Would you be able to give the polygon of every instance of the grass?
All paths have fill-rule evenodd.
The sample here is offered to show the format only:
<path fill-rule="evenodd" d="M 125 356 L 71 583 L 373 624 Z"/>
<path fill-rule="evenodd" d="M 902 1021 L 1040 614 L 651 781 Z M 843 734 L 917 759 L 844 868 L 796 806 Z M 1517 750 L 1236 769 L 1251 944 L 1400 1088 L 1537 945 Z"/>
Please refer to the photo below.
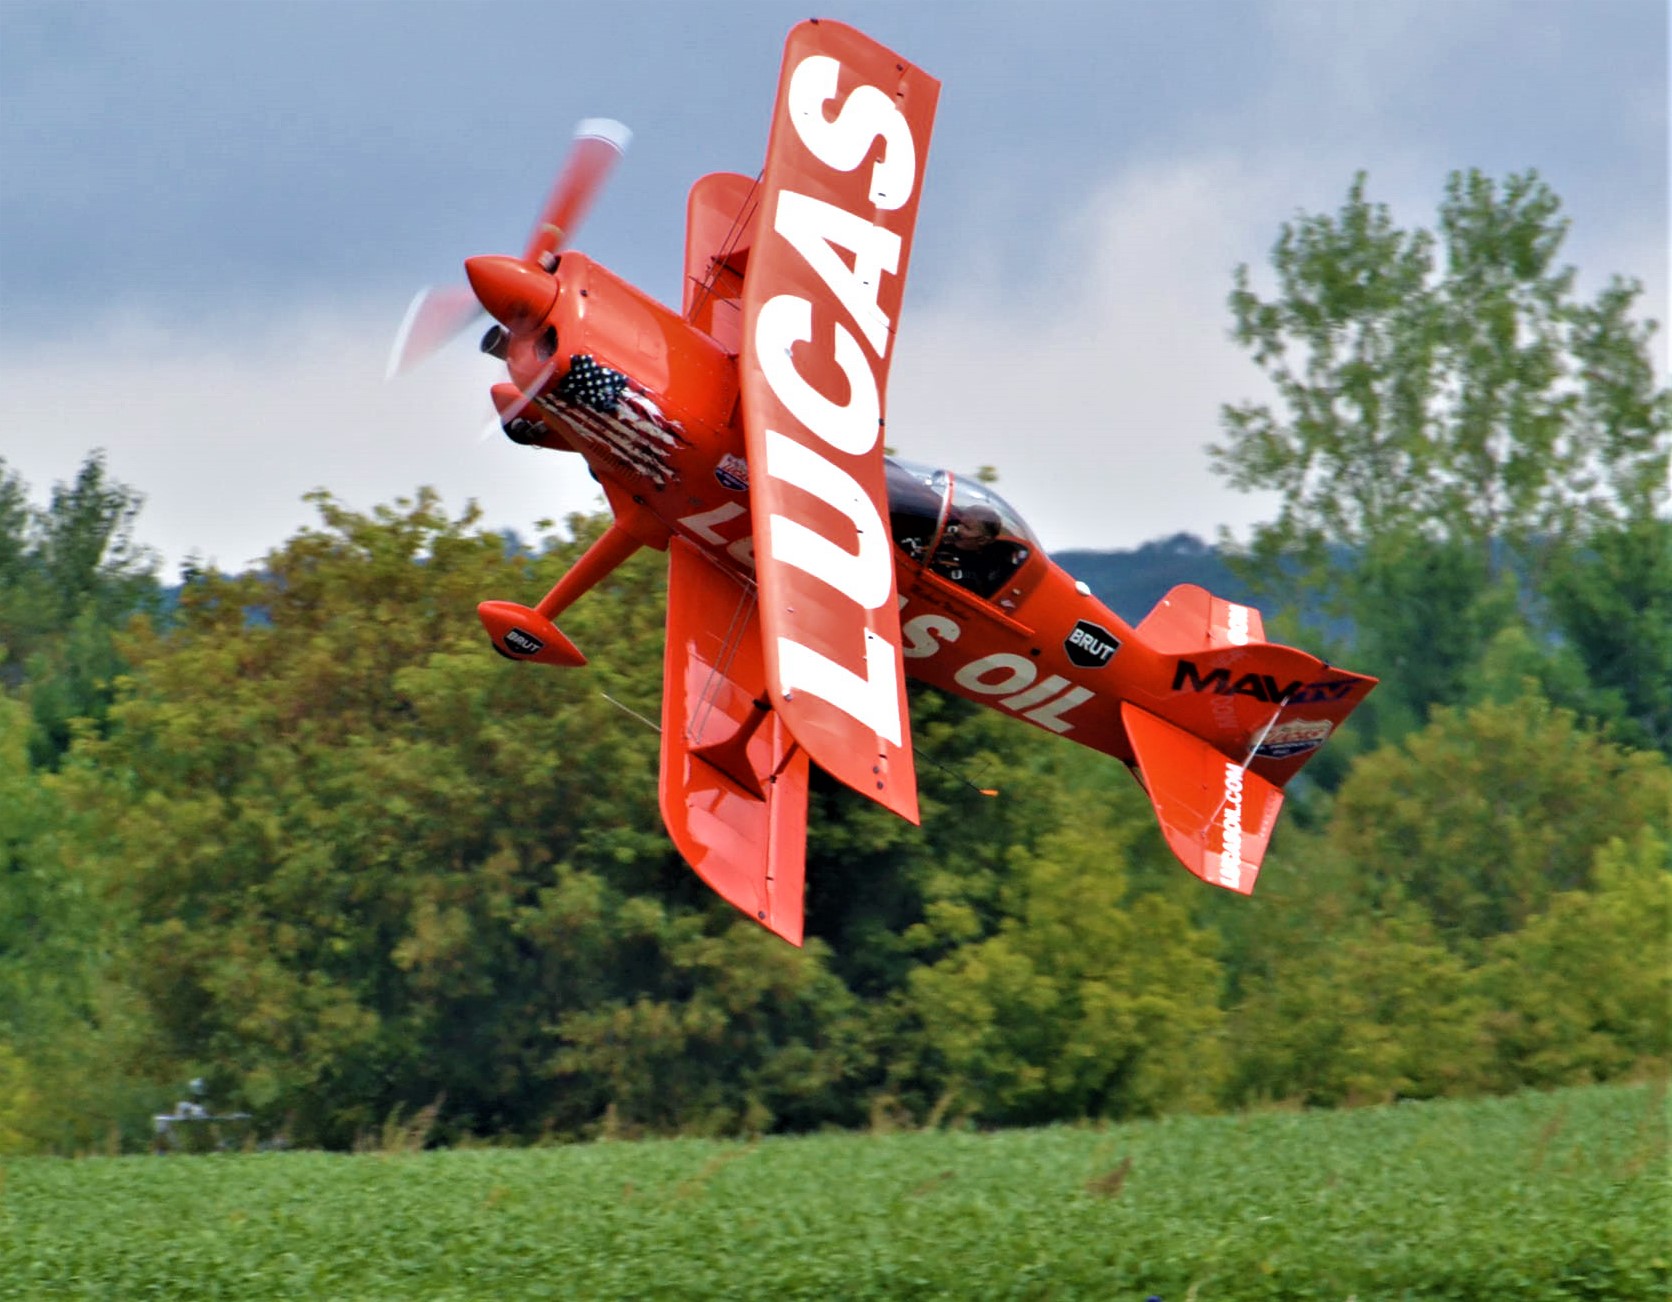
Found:
<path fill-rule="evenodd" d="M 0 1297 L 215 1298 L 1051 1298 L 1196 1300 L 1282 1298 L 1665 1298 L 1672 1289 L 1672 1200 L 1665 1087 L 1639 1085 L 1328 1113 L 1279 1113 L 1000 1133 L 924 1132 L 883 1136 L 823 1135 L 736 1143 L 678 1140 L 519 1150 L 15 1160 L 0 1168 Z"/>

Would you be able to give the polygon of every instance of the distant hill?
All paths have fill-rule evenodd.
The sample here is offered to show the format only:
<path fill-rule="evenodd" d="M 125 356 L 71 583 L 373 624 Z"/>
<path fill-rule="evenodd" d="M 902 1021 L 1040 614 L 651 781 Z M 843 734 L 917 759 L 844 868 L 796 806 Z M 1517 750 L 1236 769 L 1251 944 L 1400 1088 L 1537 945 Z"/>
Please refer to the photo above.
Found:
<path fill-rule="evenodd" d="M 1137 624 L 1174 585 L 1193 582 L 1226 599 L 1246 603 L 1253 599 L 1249 588 L 1234 576 L 1215 547 L 1190 533 L 1179 533 L 1167 538 L 1145 543 L 1135 549 L 1106 551 L 1074 550 L 1053 552 L 1051 557 L 1071 575 L 1087 584 L 1096 596 L 1130 624 Z"/>
<path fill-rule="evenodd" d="M 1258 605 L 1247 585 L 1234 576 L 1215 546 L 1192 534 L 1184 532 L 1145 543 L 1131 550 L 1066 550 L 1051 553 L 1051 557 L 1073 577 L 1086 583 L 1096 596 L 1130 624 L 1136 625 L 1172 587 L 1182 583 L 1196 584 L 1232 601 Z M 162 588 L 163 615 L 166 620 L 178 603 L 181 585 Z M 514 533 L 506 531 L 507 554 L 532 554 L 535 550 Z M 265 623 L 265 612 L 254 612 L 252 622 Z"/>

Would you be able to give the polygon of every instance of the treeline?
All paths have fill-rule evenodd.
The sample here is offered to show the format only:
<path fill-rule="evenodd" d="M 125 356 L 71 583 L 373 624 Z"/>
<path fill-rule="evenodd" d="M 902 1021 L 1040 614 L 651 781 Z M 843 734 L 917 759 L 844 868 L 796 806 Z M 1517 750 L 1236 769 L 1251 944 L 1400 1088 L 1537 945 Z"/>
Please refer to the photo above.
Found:
<path fill-rule="evenodd" d="M 1274 377 L 1275 404 L 1229 409 L 1218 460 L 1233 483 L 1284 489 L 1284 512 L 1234 562 L 1273 614 L 1297 592 L 1329 622 L 1301 639 L 1385 679 L 1379 693 L 1307 771 L 1252 900 L 1212 891 L 1176 869 L 1137 787 L 1115 763 L 930 691 L 913 694 L 924 826 L 915 829 L 830 785 L 814 787 L 806 950 L 787 948 L 713 898 L 671 852 L 657 814 L 655 731 L 662 656 L 661 557 L 641 555 L 565 615 L 564 628 L 593 662 L 578 672 L 506 664 L 489 654 L 472 611 L 478 599 L 541 592 L 601 527 L 577 516 L 565 537 L 520 550 L 427 493 L 362 515 L 321 494 L 318 524 L 281 545 L 257 574 L 191 573 L 170 607 L 132 534 L 137 499 L 94 460 L 41 511 L 0 466 L 0 1149 L 62 1151 L 147 1140 L 148 1116 L 202 1075 L 217 1105 L 253 1111 L 261 1132 L 329 1146 L 436 1103 L 442 1134 L 518 1138 L 969 1122 L 998 1125 L 1300 1102 L 1321 1105 L 1491 1092 L 1666 1071 L 1672 974 L 1672 529 L 1664 510 L 1672 405 L 1654 378 L 1629 283 L 1582 301 L 1558 267 L 1559 208 L 1535 178 L 1455 177 L 1436 233 L 1400 231 L 1356 184 L 1341 212 L 1285 227 L 1273 255 L 1277 294 L 1261 300 L 1245 271 L 1231 300 L 1241 336 Z"/>

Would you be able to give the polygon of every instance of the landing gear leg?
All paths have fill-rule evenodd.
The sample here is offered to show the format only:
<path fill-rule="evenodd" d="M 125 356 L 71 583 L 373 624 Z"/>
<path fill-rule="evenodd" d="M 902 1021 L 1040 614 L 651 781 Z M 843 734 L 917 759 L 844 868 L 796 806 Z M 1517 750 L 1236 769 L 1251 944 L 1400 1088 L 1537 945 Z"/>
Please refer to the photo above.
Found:
<path fill-rule="evenodd" d="M 635 553 L 644 544 L 618 521 L 596 540 L 575 565 L 531 608 L 507 601 L 485 601 L 476 609 L 495 650 L 508 658 L 569 667 L 584 666 L 586 658 L 551 620 Z"/>

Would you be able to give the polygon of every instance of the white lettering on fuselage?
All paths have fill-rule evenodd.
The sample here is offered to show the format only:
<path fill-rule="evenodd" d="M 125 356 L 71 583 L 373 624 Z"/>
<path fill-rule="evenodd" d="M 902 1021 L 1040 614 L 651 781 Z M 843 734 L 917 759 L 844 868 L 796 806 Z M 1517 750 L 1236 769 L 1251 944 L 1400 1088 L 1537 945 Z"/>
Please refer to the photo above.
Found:
<path fill-rule="evenodd" d="M 957 641 L 961 634 L 960 626 L 948 616 L 936 614 L 925 614 L 902 624 L 903 656 L 908 659 L 918 659 L 930 657 L 940 648 L 940 642 L 937 638 L 950 642 Z M 905 599 L 901 597 L 902 606 Z"/>
<path fill-rule="evenodd" d="M 993 653 L 967 662 L 954 671 L 954 681 L 971 694 L 998 697 L 996 704 L 1057 734 L 1071 732 L 1074 724 L 1063 717 L 1069 710 L 1093 698 L 1095 693 L 1054 674 L 1038 679 L 1038 668 L 1029 657 L 1008 653 Z M 903 654 L 907 659 L 926 659 L 935 655 L 944 644 L 957 641 L 962 632 L 957 622 L 944 614 L 923 614 L 902 624 Z"/>
<path fill-rule="evenodd" d="M 1250 639 L 1250 609 L 1246 606 L 1234 603 L 1227 603 L 1226 628 L 1226 637 L 1229 644 L 1236 646 L 1247 645 Z"/>
<path fill-rule="evenodd" d="M 869 456 L 880 437 L 881 388 L 875 365 L 851 331 L 838 322 L 834 330 L 833 360 L 848 382 L 848 403 L 838 405 L 810 384 L 794 362 L 794 347 L 813 343 L 813 303 L 788 293 L 763 303 L 754 324 L 754 358 L 773 396 L 805 430 L 765 430 L 765 475 L 828 503 L 850 522 L 857 538 L 852 550 L 799 520 L 773 513 L 764 535 L 771 560 L 816 577 L 867 612 L 885 605 L 892 589 L 893 565 L 888 538 L 874 504 L 858 482 L 826 455 L 826 449 L 852 456 Z M 833 120 L 825 119 L 825 106 L 837 93 L 839 63 L 827 55 L 804 58 L 791 73 L 786 99 L 791 125 L 810 154 L 835 171 L 852 172 L 866 159 L 879 136 L 885 146 L 870 175 L 870 201 L 879 209 L 896 210 L 910 199 L 915 184 L 917 154 L 908 123 L 889 96 L 867 84 L 850 91 Z M 902 244 L 900 235 L 820 199 L 787 189 L 779 191 L 771 228 L 800 254 L 851 318 L 879 360 L 885 355 L 892 324 L 877 300 L 883 273 L 897 273 Z M 777 637 L 779 692 L 787 699 L 797 690 L 822 699 L 897 746 L 904 732 L 897 690 L 898 662 L 893 644 L 866 628 L 864 642 L 865 673 L 859 674 L 789 636 Z"/>
<path fill-rule="evenodd" d="M 739 502 L 729 501 L 711 510 L 683 517 L 677 522 L 682 526 L 712 546 L 723 549 L 745 570 L 754 570 L 753 537 L 748 534 L 730 540 L 718 530 L 720 526 L 747 516 L 747 509 Z"/>

